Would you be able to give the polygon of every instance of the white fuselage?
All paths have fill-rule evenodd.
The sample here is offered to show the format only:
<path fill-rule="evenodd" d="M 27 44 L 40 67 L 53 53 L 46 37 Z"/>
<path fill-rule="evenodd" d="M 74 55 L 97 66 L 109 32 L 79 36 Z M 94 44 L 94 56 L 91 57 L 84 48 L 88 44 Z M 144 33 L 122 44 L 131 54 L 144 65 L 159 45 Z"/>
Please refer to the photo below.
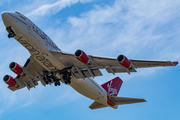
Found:
<path fill-rule="evenodd" d="M 3 12 L 2 15 L 3 21 L 6 27 L 12 27 L 16 33 L 15 39 L 27 49 L 33 57 L 45 70 L 50 71 L 56 71 L 65 68 L 65 66 L 58 60 L 52 55 L 50 51 L 61 51 L 51 39 L 42 31 L 32 22 L 26 17 L 16 12 Z M 107 94 L 105 90 L 97 83 L 91 78 L 81 79 L 76 79 L 76 78 L 72 76 L 71 78 L 71 82 L 70 86 L 72 87 L 78 92 L 87 97 L 105 105 L 105 106 L 109 106 L 107 103 Z"/>

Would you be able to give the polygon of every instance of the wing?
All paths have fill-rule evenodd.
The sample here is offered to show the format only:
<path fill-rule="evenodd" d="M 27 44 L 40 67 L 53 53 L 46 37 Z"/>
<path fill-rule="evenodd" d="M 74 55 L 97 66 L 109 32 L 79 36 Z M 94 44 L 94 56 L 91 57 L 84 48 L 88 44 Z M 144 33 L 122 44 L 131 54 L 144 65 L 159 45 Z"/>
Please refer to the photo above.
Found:
<path fill-rule="evenodd" d="M 136 68 L 141 68 L 154 67 L 158 67 L 171 66 L 175 66 L 179 63 L 178 62 L 164 61 L 155 61 L 141 60 L 130 60 L 133 64 L 135 67 Z"/>
<path fill-rule="evenodd" d="M 31 88 L 37 86 L 38 84 L 39 79 L 43 85 L 47 85 L 46 84 L 43 80 L 38 78 L 39 75 L 43 72 L 44 68 L 36 62 L 32 56 L 30 58 L 29 57 L 23 67 L 23 72 L 26 74 L 16 76 L 15 80 L 17 84 L 15 87 L 8 86 L 9 89 L 13 91 L 26 87 L 30 90 Z"/>
<path fill-rule="evenodd" d="M 102 74 L 100 71 L 100 69 L 106 69 L 106 72 L 115 74 L 116 73 L 121 73 L 128 72 L 130 75 L 130 72 L 136 72 L 137 67 L 138 68 L 155 67 L 173 66 L 175 66 L 179 63 L 178 62 L 164 61 L 155 61 L 139 60 L 135 60 L 129 59 L 127 60 L 131 63 L 131 67 L 126 68 L 118 62 L 116 58 L 112 58 L 102 57 L 93 56 L 89 55 L 90 61 L 89 63 L 84 63 L 76 58 L 74 54 L 70 54 L 61 52 L 51 52 L 57 59 L 67 67 L 73 66 L 73 68 L 72 70 L 74 74 L 77 78 L 84 78 L 88 77 L 101 76 Z"/>

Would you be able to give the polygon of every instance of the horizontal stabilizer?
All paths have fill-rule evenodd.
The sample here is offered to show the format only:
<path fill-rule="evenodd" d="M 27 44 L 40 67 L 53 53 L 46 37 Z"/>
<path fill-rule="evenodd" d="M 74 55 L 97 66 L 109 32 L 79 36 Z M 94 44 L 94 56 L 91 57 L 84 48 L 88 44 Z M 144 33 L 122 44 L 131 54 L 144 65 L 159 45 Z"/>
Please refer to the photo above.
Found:
<path fill-rule="evenodd" d="M 146 100 L 145 99 L 131 98 L 121 97 L 117 97 L 109 96 L 110 99 L 117 105 L 129 104 L 133 103 L 146 102 Z"/>
<path fill-rule="evenodd" d="M 119 97 L 109 96 L 110 99 L 117 105 L 129 104 L 142 102 L 146 102 L 146 100 L 144 99 L 133 98 Z M 88 107 L 91 109 L 96 109 L 100 108 L 109 107 L 102 104 L 95 101 Z"/>
<path fill-rule="evenodd" d="M 91 109 L 96 109 L 105 107 L 108 107 L 104 105 L 95 101 L 88 107 Z"/>

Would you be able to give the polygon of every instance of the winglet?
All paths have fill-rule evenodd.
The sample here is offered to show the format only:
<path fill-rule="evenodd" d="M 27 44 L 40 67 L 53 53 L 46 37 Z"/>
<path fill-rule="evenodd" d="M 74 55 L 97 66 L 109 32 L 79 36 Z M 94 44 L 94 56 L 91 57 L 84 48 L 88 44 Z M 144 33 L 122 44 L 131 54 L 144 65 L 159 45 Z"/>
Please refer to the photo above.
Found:
<path fill-rule="evenodd" d="M 177 61 L 176 61 L 174 62 L 172 62 L 175 67 L 178 63 Z"/>

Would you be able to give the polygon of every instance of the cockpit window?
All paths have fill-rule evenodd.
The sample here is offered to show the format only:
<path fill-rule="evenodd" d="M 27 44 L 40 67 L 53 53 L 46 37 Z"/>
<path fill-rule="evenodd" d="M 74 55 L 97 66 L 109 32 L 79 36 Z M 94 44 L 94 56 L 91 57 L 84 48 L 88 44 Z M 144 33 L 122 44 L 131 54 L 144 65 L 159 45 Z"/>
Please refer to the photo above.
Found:
<path fill-rule="evenodd" d="M 20 14 L 19 12 L 15 11 L 15 13 Z"/>

